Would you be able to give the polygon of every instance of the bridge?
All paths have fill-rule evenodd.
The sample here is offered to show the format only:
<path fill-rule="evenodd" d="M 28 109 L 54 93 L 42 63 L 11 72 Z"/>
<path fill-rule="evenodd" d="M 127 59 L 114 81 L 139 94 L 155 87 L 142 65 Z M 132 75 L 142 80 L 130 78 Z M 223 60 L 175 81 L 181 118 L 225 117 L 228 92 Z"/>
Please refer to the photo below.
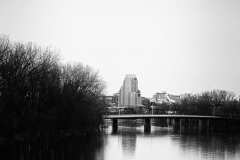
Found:
<path fill-rule="evenodd" d="M 120 115 L 103 115 L 103 119 L 137 119 L 154 118 L 172 118 L 189 119 L 213 119 L 217 120 L 218 119 L 220 120 L 227 119 L 219 116 L 210 116 L 194 115 L 178 115 L 166 114 L 161 115 L 151 114 L 153 115 L 149 114 L 122 114 Z"/>
<path fill-rule="evenodd" d="M 118 127 L 118 119 L 143 119 L 145 120 L 144 129 L 145 132 L 151 132 L 151 119 L 153 118 L 164 119 L 169 121 L 176 127 L 181 127 L 184 121 L 184 124 L 186 121 L 194 119 L 195 121 L 199 121 L 197 123 L 200 129 L 204 128 L 207 129 L 211 126 L 213 126 L 217 119 L 218 120 L 222 120 L 226 127 L 227 125 L 228 127 L 228 118 L 226 118 L 222 116 L 217 116 L 206 114 L 198 115 L 195 113 L 190 111 L 186 111 L 166 110 L 153 108 L 145 110 L 142 108 L 124 108 L 119 107 L 119 108 L 110 109 L 106 109 L 103 113 L 103 119 L 111 119 L 113 122 L 113 131 L 117 133 Z"/>

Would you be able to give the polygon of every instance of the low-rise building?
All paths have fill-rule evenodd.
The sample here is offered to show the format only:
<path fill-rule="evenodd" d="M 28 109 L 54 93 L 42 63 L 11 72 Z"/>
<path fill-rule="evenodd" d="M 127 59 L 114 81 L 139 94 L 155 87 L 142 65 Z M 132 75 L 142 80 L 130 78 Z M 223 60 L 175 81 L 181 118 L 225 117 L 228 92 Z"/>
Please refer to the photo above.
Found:
<path fill-rule="evenodd" d="M 112 101 L 113 97 L 114 96 L 100 96 L 99 99 L 100 103 L 106 107 L 112 107 L 113 105 Z"/>
<path fill-rule="evenodd" d="M 113 106 L 116 106 L 117 108 L 119 101 L 119 93 L 115 93 L 114 95 L 113 93 L 112 102 Z"/>
<path fill-rule="evenodd" d="M 179 103 L 180 101 L 180 95 L 174 95 L 166 93 L 166 91 L 161 92 L 163 93 L 159 93 L 159 92 L 154 94 L 153 97 L 153 101 L 152 99 L 153 103 L 155 100 L 155 103 L 160 103 L 158 104 L 165 103 Z"/>

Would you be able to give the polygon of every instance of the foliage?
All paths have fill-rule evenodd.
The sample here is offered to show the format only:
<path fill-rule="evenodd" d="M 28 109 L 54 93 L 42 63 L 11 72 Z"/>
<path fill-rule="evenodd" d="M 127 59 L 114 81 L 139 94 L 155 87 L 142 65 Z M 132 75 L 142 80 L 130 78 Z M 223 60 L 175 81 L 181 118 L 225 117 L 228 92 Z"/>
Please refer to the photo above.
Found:
<path fill-rule="evenodd" d="M 30 136 L 33 135 L 39 135 L 73 130 L 82 131 L 88 129 L 94 129 L 99 125 L 101 116 L 100 107 L 98 103 L 98 96 L 102 94 L 105 88 L 105 82 L 99 77 L 98 72 L 94 71 L 91 67 L 85 66 L 81 63 L 70 64 L 61 64 L 59 60 L 59 55 L 58 53 L 47 48 L 44 49 L 31 43 L 26 44 L 20 43 L 12 43 L 7 36 L 0 36 L 0 132 L 1 136 L 7 136 L 11 138 L 17 135 L 26 134 Z"/>
<path fill-rule="evenodd" d="M 149 99 L 144 97 L 141 97 L 141 104 L 144 106 L 150 106 L 151 104 Z"/>
<path fill-rule="evenodd" d="M 213 90 L 211 91 L 206 91 L 200 94 L 190 95 L 189 94 L 181 100 L 181 108 L 186 109 L 184 110 L 190 111 L 194 114 L 203 115 L 219 115 L 223 116 L 228 115 L 233 113 L 233 109 L 236 113 L 239 113 L 240 109 L 238 106 L 239 106 L 239 101 L 237 101 L 234 93 L 229 91 L 221 90 Z"/>

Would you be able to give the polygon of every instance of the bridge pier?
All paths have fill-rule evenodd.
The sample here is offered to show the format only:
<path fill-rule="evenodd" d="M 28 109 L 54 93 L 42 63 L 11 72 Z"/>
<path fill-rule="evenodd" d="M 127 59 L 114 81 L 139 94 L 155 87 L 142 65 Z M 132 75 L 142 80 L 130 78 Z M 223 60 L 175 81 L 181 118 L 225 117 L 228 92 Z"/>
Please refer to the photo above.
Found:
<path fill-rule="evenodd" d="M 174 121 L 173 123 L 174 119 L 175 118 L 167 118 L 167 125 L 169 126 L 173 126 L 173 125 Z"/>
<path fill-rule="evenodd" d="M 149 133 L 151 132 L 151 118 L 145 118 L 144 131 L 144 132 Z"/>
<path fill-rule="evenodd" d="M 182 120 L 179 118 L 173 118 L 173 126 L 179 126 L 179 128 L 182 124 Z"/>
<path fill-rule="evenodd" d="M 170 124 L 170 118 L 167 118 L 167 126 L 171 125 Z"/>
<path fill-rule="evenodd" d="M 117 133 L 118 131 L 118 119 L 113 119 L 112 129 L 112 133 Z"/>
<path fill-rule="evenodd" d="M 208 131 L 209 129 L 209 120 L 207 119 L 199 119 L 199 130 L 203 131 L 206 130 Z"/>

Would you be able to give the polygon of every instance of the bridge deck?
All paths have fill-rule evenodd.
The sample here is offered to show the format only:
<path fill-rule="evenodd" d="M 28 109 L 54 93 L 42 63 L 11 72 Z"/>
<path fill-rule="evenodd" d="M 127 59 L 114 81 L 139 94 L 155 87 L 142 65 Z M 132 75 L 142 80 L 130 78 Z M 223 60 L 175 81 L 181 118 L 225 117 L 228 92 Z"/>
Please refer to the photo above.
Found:
<path fill-rule="evenodd" d="M 225 119 L 225 118 L 217 116 L 209 116 L 193 115 L 166 115 L 168 114 L 164 115 L 148 115 L 144 114 L 140 115 L 140 114 L 138 115 L 105 115 L 104 114 L 103 119 L 136 119 L 153 118 L 175 118 L 188 119 L 186 118 L 191 119 Z"/>

